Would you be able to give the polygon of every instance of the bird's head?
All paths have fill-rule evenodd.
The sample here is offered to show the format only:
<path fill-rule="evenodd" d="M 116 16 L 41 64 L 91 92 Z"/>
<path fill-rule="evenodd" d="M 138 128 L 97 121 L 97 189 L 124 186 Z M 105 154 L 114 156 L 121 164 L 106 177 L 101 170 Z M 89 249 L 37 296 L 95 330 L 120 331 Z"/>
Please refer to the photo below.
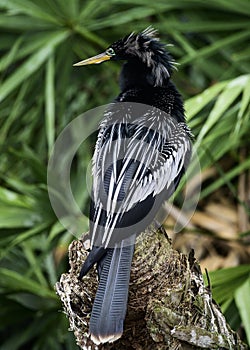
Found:
<path fill-rule="evenodd" d="M 134 32 L 115 42 L 111 45 L 102 53 L 98 55 L 76 63 L 74 66 L 79 66 L 93 64 L 98 64 L 110 60 L 122 60 L 140 62 L 153 72 L 155 79 L 155 85 L 161 85 L 164 78 L 169 78 L 174 67 L 174 61 L 166 50 L 165 45 L 160 42 L 157 36 L 157 31 L 150 27 L 139 33 L 134 33 Z"/>

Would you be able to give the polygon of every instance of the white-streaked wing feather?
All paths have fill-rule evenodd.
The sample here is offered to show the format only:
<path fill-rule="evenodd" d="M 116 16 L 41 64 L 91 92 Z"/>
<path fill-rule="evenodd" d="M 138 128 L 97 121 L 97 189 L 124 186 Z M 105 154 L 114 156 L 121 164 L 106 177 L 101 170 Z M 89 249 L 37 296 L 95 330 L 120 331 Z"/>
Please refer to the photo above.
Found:
<path fill-rule="evenodd" d="M 172 185 L 175 179 L 179 174 L 184 165 L 185 157 L 186 153 L 190 151 L 191 147 L 188 132 L 185 128 L 183 123 L 176 123 L 169 117 L 162 129 L 158 131 L 159 119 L 160 115 L 145 115 L 137 120 L 134 134 L 129 138 L 124 138 L 122 134 L 121 121 L 118 121 L 119 125 L 116 130 L 114 124 L 109 124 L 111 113 L 102 123 L 96 145 L 93 161 L 93 195 L 98 212 L 96 218 L 100 216 L 100 205 L 107 210 L 107 219 L 102 240 L 106 247 L 117 222 L 122 215 L 138 203 L 144 200 L 151 194 L 155 196 L 165 189 Z M 124 185 L 125 177 L 131 163 L 131 159 L 134 159 L 140 163 L 126 189 L 125 196 L 123 200 L 118 201 L 119 194 Z M 111 172 L 110 181 L 107 193 L 106 203 L 101 203 L 101 198 L 99 198 L 99 191 L 103 185 L 106 169 L 111 166 Z M 122 167 L 118 173 L 116 162 L 120 159 L 123 159 Z M 130 123 L 129 116 L 126 114 L 127 120 L 123 119 L 123 123 Z M 109 137 L 104 139 L 109 127 Z M 148 136 L 153 139 L 152 145 L 148 140 Z M 117 136 L 113 139 L 115 131 Z M 154 133 L 150 136 L 150 130 Z M 162 140 L 166 141 L 162 144 Z"/>

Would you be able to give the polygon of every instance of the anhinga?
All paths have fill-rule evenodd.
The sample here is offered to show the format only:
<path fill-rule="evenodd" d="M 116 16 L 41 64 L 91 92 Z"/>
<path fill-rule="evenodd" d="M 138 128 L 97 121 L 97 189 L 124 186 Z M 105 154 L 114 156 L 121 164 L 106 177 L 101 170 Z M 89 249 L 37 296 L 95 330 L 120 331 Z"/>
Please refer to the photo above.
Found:
<path fill-rule="evenodd" d="M 153 220 L 163 202 L 172 195 L 185 171 L 191 155 L 191 134 L 186 124 L 182 99 L 175 86 L 170 79 L 174 64 L 164 45 L 160 43 L 153 28 L 150 27 L 140 33 L 133 33 L 114 43 L 103 53 L 75 64 L 77 66 L 101 63 L 105 61 L 125 60 L 120 77 L 121 92 L 105 113 L 104 118 L 100 125 L 92 165 L 93 183 L 90 210 L 90 226 L 91 250 L 80 272 L 81 279 L 96 262 L 99 278 L 99 284 L 92 310 L 89 329 L 91 338 L 96 344 L 115 341 L 122 335 L 124 319 L 126 314 L 130 271 L 136 234 L 142 232 Z"/>

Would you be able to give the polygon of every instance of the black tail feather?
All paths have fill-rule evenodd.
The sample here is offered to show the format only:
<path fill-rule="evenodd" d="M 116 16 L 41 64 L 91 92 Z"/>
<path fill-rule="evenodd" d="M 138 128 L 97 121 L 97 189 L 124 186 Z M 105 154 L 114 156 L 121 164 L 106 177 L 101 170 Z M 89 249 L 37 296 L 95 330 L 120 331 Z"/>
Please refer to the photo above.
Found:
<path fill-rule="evenodd" d="M 124 246 L 123 242 L 116 247 L 108 249 L 106 255 L 103 259 L 100 280 L 93 307 L 90 322 L 90 330 L 91 338 L 96 344 L 114 341 L 122 335 L 123 331 L 123 325 L 126 313 L 131 264 L 134 251 L 134 244 Z"/>
<path fill-rule="evenodd" d="M 79 275 L 79 279 L 82 279 L 93 266 L 96 262 L 97 263 L 103 258 L 107 251 L 108 250 L 102 247 L 93 247 L 88 256 L 82 267 Z"/>

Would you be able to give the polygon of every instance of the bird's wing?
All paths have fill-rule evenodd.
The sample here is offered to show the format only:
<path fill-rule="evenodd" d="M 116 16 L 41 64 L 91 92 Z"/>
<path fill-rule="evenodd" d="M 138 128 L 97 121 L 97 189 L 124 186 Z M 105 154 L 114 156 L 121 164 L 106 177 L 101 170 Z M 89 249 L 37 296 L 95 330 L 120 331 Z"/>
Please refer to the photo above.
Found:
<path fill-rule="evenodd" d="M 102 211 L 105 211 L 106 215 L 102 240 L 102 244 L 107 245 L 111 238 L 114 229 L 123 215 L 149 196 L 155 196 L 170 187 L 178 176 L 183 168 L 187 154 L 191 152 L 191 144 L 187 131 L 182 123 L 177 123 L 171 118 L 158 121 L 162 117 L 159 112 L 155 115 L 145 115 L 136 119 L 132 120 L 128 115 L 123 119 L 116 120 L 108 118 L 102 123 L 96 145 L 95 152 L 93 159 L 93 199 L 95 206 L 94 225 L 92 235 L 92 243 L 94 238 Z M 111 119 L 112 123 L 106 122 Z"/>
<path fill-rule="evenodd" d="M 155 149 L 150 154 L 150 148 L 147 150 L 149 155 L 146 159 L 147 160 L 146 167 L 150 168 L 151 170 L 149 174 L 141 177 L 136 177 L 134 181 L 134 185 L 129 192 L 124 203 L 127 210 L 138 201 L 143 201 L 151 192 L 155 196 L 165 190 L 166 192 L 174 185 L 176 177 L 178 178 L 187 161 L 191 154 L 191 142 L 182 123 L 181 123 L 171 125 L 171 133 L 165 141 L 161 150 Z M 169 191 L 170 195 L 166 195 L 166 200 L 172 193 L 173 189 Z"/>

